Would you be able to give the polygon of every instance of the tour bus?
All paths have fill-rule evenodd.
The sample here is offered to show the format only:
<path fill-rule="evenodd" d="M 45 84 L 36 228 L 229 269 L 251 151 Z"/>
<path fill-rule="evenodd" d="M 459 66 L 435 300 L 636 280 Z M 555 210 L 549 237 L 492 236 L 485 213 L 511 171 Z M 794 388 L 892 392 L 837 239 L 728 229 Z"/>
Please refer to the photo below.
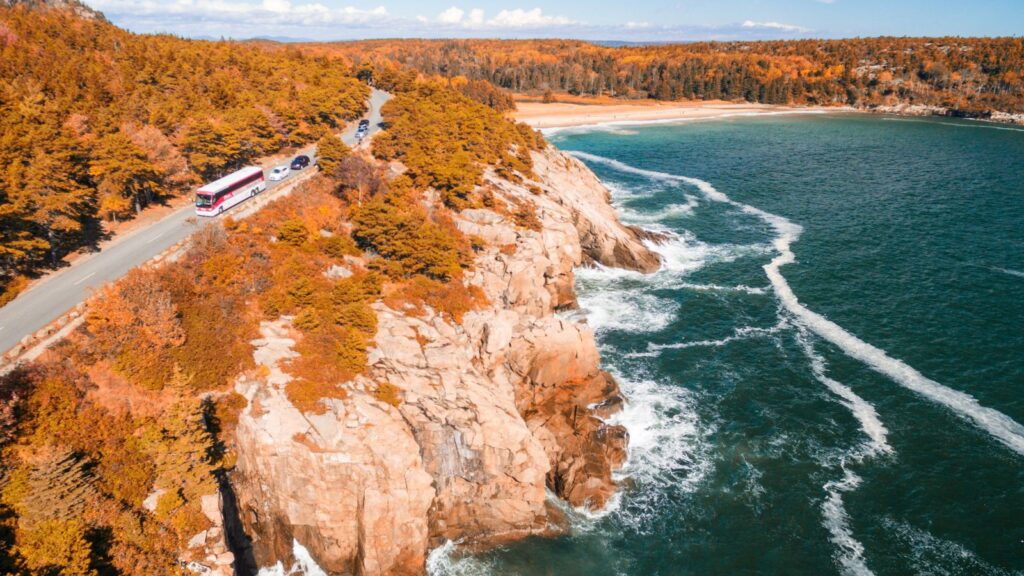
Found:
<path fill-rule="evenodd" d="M 196 191 L 196 213 L 201 216 L 214 216 L 221 213 L 235 205 L 265 190 L 266 186 L 262 168 L 255 166 L 248 166 L 212 182 L 204 185 Z"/>

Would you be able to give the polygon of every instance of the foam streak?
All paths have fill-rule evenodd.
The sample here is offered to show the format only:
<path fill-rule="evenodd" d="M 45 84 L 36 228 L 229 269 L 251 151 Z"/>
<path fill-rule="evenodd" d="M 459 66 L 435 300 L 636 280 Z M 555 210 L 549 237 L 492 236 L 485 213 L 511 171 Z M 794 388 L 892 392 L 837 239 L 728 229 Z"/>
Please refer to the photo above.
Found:
<path fill-rule="evenodd" d="M 791 245 L 799 238 L 803 228 L 785 218 L 733 200 L 704 180 L 636 168 L 615 160 L 575 151 L 577 157 L 607 165 L 619 170 L 662 180 L 672 180 L 693 185 L 710 200 L 732 205 L 746 213 L 758 216 L 775 230 L 776 237 L 773 243 L 778 255 L 765 265 L 764 269 L 781 303 L 799 322 L 852 357 L 859 360 L 909 390 L 945 407 L 989 434 L 1020 455 L 1024 455 L 1024 426 L 999 411 L 983 406 L 971 395 L 952 389 L 926 377 L 917 370 L 900 360 L 890 356 L 883 350 L 864 341 L 823 316 L 802 305 L 781 272 L 781 268 L 796 261 Z"/>

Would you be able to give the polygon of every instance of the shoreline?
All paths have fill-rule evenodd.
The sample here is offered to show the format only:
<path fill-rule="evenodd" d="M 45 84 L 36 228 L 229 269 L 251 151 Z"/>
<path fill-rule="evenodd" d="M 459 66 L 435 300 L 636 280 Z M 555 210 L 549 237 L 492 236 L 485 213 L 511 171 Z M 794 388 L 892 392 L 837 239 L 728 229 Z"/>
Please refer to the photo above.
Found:
<path fill-rule="evenodd" d="M 820 114 L 834 112 L 855 112 L 859 110 L 848 107 L 799 106 L 772 105 L 753 103 L 736 103 L 717 101 L 703 102 L 699 101 L 666 103 L 656 102 L 613 104 L 586 104 L 557 102 L 551 103 L 525 102 L 517 102 L 518 108 L 512 115 L 517 120 L 545 132 L 580 127 L 658 124 L 723 118 L 799 114 Z"/>
<path fill-rule="evenodd" d="M 575 128 L 657 125 L 739 117 L 850 113 L 906 118 L 958 120 L 977 123 L 983 127 L 1019 131 L 1024 130 L 1024 115 L 996 114 L 991 118 L 973 118 L 954 115 L 947 109 L 917 106 L 889 106 L 870 108 L 861 108 L 849 106 L 797 106 L 715 101 L 700 101 L 667 103 L 650 100 L 630 103 L 608 103 L 603 101 L 590 103 L 566 102 L 543 103 L 532 101 L 519 101 L 517 110 L 511 112 L 511 117 L 547 134 Z"/>

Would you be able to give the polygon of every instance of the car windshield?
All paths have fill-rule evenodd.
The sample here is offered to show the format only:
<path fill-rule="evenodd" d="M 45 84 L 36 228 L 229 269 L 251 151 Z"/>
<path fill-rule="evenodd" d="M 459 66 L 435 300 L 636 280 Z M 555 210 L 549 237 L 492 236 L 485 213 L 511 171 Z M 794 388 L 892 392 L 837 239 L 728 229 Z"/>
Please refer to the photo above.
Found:
<path fill-rule="evenodd" d="M 196 195 L 196 207 L 207 207 L 212 205 L 212 200 L 211 196 L 205 195 Z"/>

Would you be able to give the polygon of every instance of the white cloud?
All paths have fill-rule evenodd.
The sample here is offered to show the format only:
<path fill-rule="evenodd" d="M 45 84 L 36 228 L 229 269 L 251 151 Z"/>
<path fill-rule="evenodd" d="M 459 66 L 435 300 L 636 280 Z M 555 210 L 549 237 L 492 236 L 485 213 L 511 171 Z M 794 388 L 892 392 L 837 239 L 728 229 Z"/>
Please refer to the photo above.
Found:
<path fill-rule="evenodd" d="M 391 19 L 385 6 L 370 8 L 359 8 L 352 6 L 333 8 L 317 2 L 293 2 L 289 0 L 266 0 L 256 1 L 234 0 L 87 0 L 91 6 L 105 13 L 116 22 L 120 19 L 148 24 L 154 29 L 181 32 L 173 28 L 190 25 L 216 30 L 216 25 L 221 24 L 225 35 L 233 34 L 236 29 L 248 27 L 257 28 L 250 36 L 258 35 L 263 27 L 272 27 L 284 20 L 293 26 L 370 25 Z"/>
<path fill-rule="evenodd" d="M 666 25 L 637 20 L 617 24 L 597 25 L 578 22 L 567 16 L 542 12 L 542 8 L 524 9 L 505 9 L 487 14 L 483 9 L 454 5 L 435 15 L 391 14 L 382 4 L 375 7 L 370 2 L 384 4 L 390 0 L 84 0 L 91 6 L 104 12 L 115 24 L 137 32 L 168 32 L 190 37 L 235 38 L 269 37 L 283 39 L 328 40 L 392 37 L 442 37 L 577 38 L 581 39 L 673 42 L 703 40 L 750 40 L 801 37 L 814 31 L 800 26 L 770 21 L 746 21 L 722 26 Z M 343 1 L 368 4 L 335 7 L 330 3 Z"/>
<path fill-rule="evenodd" d="M 539 7 L 531 10 L 516 9 L 510 10 L 506 9 L 502 10 L 492 19 L 486 22 L 488 25 L 494 27 L 517 28 L 537 28 L 573 24 L 572 20 L 563 16 L 554 16 L 544 15 Z"/>
<path fill-rule="evenodd" d="M 447 24 L 457 24 L 461 22 L 465 11 L 455 6 L 453 6 L 440 13 L 437 19 L 439 22 Z"/>
<path fill-rule="evenodd" d="M 574 24 L 573 20 L 563 16 L 557 16 L 545 15 L 539 7 L 530 10 L 516 9 L 504 9 L 500 11 L 491 19 L 486 19 L 484 10 L 477 8 L 472 9 L 467 13 L 463 8 L 452 6 L 438 14 L 434 21 L 439 24 L 468 29 L 539 29 Z"/>
<path fill-rule="evenodd" d="M 753 29 L 764 29 L 781 31 L 786 32 L 808 32 L 809 29 L 799 26 L 771 21 L 765 22 L 758 22 L 747 20 L 740 25 L 744 28 Z"/>

